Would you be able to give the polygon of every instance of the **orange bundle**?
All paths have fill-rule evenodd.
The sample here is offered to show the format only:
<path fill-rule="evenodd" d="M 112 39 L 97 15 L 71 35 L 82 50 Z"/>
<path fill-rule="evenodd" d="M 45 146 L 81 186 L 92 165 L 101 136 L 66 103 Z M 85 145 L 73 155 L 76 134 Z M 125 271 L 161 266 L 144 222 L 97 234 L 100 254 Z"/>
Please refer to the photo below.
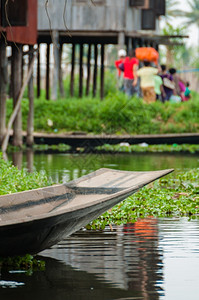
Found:
<path fill-rule="evenodd" d="M 149 62 L 153 62 L 157 64 L 158 63 L 159 55 L 159 54 L 154 48 L 150 47 L 139 47 L 141 48 L 136 48 L 135 52 L 136 54 L 136 58 L 141 61 L 146 60 L 151 61 Z"/>

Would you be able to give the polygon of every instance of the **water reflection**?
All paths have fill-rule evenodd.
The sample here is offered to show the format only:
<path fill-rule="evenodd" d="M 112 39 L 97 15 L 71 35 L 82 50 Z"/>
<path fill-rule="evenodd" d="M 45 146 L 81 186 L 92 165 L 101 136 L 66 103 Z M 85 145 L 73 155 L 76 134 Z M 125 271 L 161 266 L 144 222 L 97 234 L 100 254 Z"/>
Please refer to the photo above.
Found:
<path fill-rule="evenodd" d="M 158 224 L 156 219 L 150 218 L 149 219 L 141 220 L 133 224 L 129 224 L 122 226 L 115 227 L 112 233 L 109 228 L 104 232 L 94 232 L 90 233 L 85 231 L 80 231 L 69 238 L 67 238 L 56 246 L 49 250 L 43 251 L 41 255 L 50 256 L 65 262 L 65 264 L 70 265 L 75 269 L 84 271 L 90 274 L 95 274 L 99 280 L 117 289 L 123 290 L 127 293 L 125 297 L 141 297 L 140 299 L 148 300 L 153 294 L 153 299 L 159 299 L 160 287 L 156 283 L 163 280 L 162 265 L 162 256 L 161 251 L 158 251 Z M 119 299 L 118 298 L 102 298 L 100 299 Z"/>
<path fill-rule="evenodd" d="M 112 232 L 109 227 L 103 232 L 86 231 L 82 230 L 65 239 L 57 245 L 40 253 L 40 258 L 46 261 L 46 271 L 34 272 L 30 277 L 23 273 L 15 273 L 1 270 L 0 282 L 11 282 L 16 284 L 15 288 L 9 288 L 9 283 L 5 289 L 0 286 L 0 299 L 7 300 L 15 299 L 20 300 L 28 299 L 33 300 L 51 299 L 56 300 L 123 300 L 137 299 L 150 300 L 198 300 L 199 270 L 199 220 L 190 221 L 186 218 L 160 219 L 149 218 L 138 221 L 134 224 L 130 224 L 114 227 Z"/>
<path fill-rule="evenodd" d="M 52 178 L 53 182 L 66 182 L 82 176 L 103 167 L 123 170 L 140 171 L 158 170 L 162 169 L 173 168 L 176 170 L 184 170 L 199 167 L 199 155 L 184 155 L 177 153 L 172 154 L 154 153 L 145 153 L 137 154 L 133 153 L 129 154 L 80 154 L 58 153 L 34 153 L 30 150 L 24 153 L 16 152 L 9 156 L 9 158 L 18 168 L 25 167 L 31 172 L 35 170 L 38 171 L 45 171 L 48 176 Z"/>
<path fill-rule="evenodd" d="M 16 289 L 0 289 L 0 295 L 5 300 L 12 299 L 52 299 L 56 300 L 61 299 L 89 300 L 128 299 L 159 299 L 160 288 L 156 283 L 163 280 L 162 265 L 162 254 L 158 250 L 158 224 L 156 219 L 151 218 L 139 221 L 134 224 L 130 224 L 114 227 L 113 231 L 107 229 L 103 232 L 96 232 L 80 231 L 55 246 L 51 249 L 46 250 L 41 253 L 41 258 L 46 260 L 46 270 L 43 272 L 34 272 L 31 277 L 22 274 L 15 274 L 3 271 L 1 276 L 4 281 L 13 282 L 21 282 L 25 286 L 21 286 Z"/>

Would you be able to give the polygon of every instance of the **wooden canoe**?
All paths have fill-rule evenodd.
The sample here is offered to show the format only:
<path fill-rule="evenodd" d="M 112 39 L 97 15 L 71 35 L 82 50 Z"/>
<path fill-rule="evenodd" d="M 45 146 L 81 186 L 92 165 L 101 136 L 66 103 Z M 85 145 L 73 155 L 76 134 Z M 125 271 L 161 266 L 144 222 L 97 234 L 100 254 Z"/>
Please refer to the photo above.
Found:
<path fill-rule="evenodd" d="M 12 194 L 0 196 L 0 256 L 22 255 L 28 253 L 35 254 L 58 243 L 65 236 L 69 235 L 83 227 L 103 213 L 141 188 L 151 182 L 170 173 L 173 169 L 157 171 L 141 172 L 121 171 L 103 168 L 89 174 L 71 182 Z"/>

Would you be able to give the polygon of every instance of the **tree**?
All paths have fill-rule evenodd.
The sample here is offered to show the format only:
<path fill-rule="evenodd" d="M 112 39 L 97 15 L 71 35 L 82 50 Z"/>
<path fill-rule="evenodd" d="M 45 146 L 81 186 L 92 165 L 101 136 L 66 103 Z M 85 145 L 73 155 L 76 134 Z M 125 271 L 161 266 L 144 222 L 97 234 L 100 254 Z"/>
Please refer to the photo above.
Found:
<path fill-rule="evenodd" d="M 188 11 L 184 11 L 182 10 L 178 12 L 178 16 L 184 17 L 186 20 L 185 22 L 187 26 L 191 25 L 196 25 L 198 28 L 198 46 L 199 44 L 199 0 L 188 0 L 189 9 Z"/>
<path fill-rule="evenodd" d="M 177 16 L 179 12 L 180 11 L 176 9 L 176 6 L 179 5 L 179 1 L 178 0 L 172 1 L 174 0 L 166 0 L 166 12 L 165 19 L 168 21 L 172 19 L 172 18 Z"/>
<path fill-rule="evenodd" d="M 185 35 L 186 31 L 186 30 L 185 26 L 179 26 L 175 27 L 171 24 L 168 21 L 163 29 L 163 34 L 167 36 L 178 36 L 174 39 L 172 39 L 172 43 L 174 43 L 170 45 L 166 45 L 166 64 L 169 66 L 176 66 L 176 63 L 181 61 L 181 55 L 184 51 L 183 50 L 185 47 L 183 43 L 183 38 L 179 37 Z"/>

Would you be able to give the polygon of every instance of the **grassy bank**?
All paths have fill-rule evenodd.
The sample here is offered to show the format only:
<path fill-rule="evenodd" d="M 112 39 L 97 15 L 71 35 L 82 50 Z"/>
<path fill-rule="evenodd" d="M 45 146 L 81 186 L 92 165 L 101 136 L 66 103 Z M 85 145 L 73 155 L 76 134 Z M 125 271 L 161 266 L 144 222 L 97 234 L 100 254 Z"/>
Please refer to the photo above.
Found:
<path fill-rule="evenodd" d="M 170 103 L 163 104 L 158 102 L 148 105 L 143 103 L 142 99 L 133 98 L 129 99 L 123 94 L 118 92 L 107 95 L 104 100 L 89 98 L 81 98 L 83 99 L 74 98 L 60 99 L 56 101 L 46 101 L 43 96 L 39 99 L 35 99 L 35 131 L 46 132 L 70 132 L 79 131 L 88 133 L 103 134 L 101 133 L 112 134 L 150 134 L 173 133 L 199 132 L 199 98 L 197 94 L 193 94 L 191 101 L 176 104 Z M 23 129 L 26 129 L 28 109 L 28 99 L 24 98 L 22 103 L 23 121 Z M 12 106 L 12 100 L 7 100 L 7 117 L 11 114 Z"/>

